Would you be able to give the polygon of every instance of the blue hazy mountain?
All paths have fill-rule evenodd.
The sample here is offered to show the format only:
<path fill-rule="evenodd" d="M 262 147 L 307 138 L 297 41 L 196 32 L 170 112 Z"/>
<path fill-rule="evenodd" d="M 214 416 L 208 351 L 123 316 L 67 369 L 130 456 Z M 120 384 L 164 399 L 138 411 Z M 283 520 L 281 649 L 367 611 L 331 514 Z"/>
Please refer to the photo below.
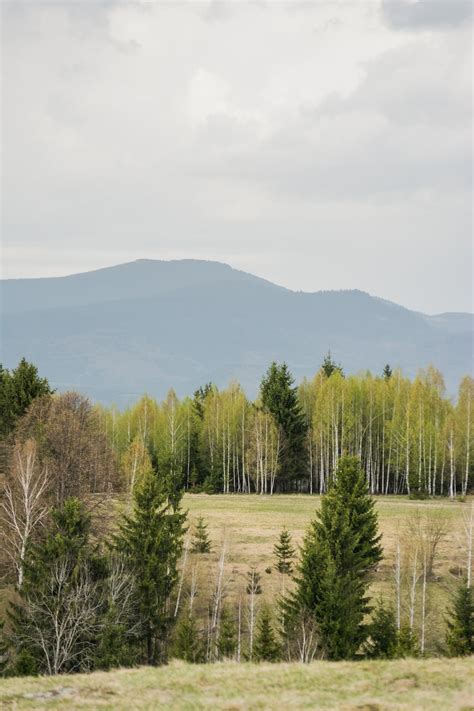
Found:
<path fill-rule="evenodd" d="M 200 385 L 211 380 L 221 387 L 236 378 L 252 397 L 256 394 L 260 378 L 272 360 L 287 362 L 297 380 L 314 375 L 328 349 L 348 374 L 369 369 L 378 375 L 387 362 L 413 377 L 418 369 L 432 364 L 444 373 L 449 392 L 454 393 L 461 377 L 472 368 L 473 314 L 453 313 L 427 316 L 357 290 L 297 293 L 217 262 L 194 260 L 140 260 L 126 264 L 67 277 L 3 280 L 0 284 L 1 306 L 1 362 L 10 369 L 23 356 L 37 364 L 42 372 L 58 390 L 77 389 L 97 400 L 125 405 L 145 392 L 161 398 L 171 386 L 179 395 L 190 394 Z"/>

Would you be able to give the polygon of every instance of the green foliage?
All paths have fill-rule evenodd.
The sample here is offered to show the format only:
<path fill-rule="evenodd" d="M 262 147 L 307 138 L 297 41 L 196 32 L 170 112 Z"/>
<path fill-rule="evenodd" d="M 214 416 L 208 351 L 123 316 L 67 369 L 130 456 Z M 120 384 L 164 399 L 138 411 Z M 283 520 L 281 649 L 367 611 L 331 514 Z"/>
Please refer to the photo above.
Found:
<path fill-rule="evenodd" d="M 22 358 L 17 367 L 11 371 L 4 369 L 0 366 L 0 436 L 6 436 L 12 431 L 17 421 L 25 412 L 34 399 L 41 396 L 50 395 L 54 392 L 50 387 L 47 379 L 39 377 L 37 367 Z"/>
<path fill-rule="evenodd" d="M 419 648 L 417 639 L 412 628 L 407 624 L 403 624 L 398 632 L 396 648 L 394 656 L 398 658 L 413 657 L 419 656 Z"/>
<path fill-rule="evenodd" d="M 174 634 L 174 641 L 172 647 L 172 656 L 190 663 L 201 663 L 205 661 L 205 649 L 197 623 L 194 617 L 187 613 L 180 617 L 176 626 Z"/>
<path fill-rule="evenodd" d="M 211 542 L 207 531 L 208 525 L 205 521 L 204 517 L 200 515 L 196 522 L 191 545 L 191 552 L 194 553 L 206 554 L 211 552 L 212 548 Z"/>
<path fill-rule="evenodd" d="M 303 478 L 306 474 L 307 449 L 305 445 L 308 426 L 298 399 L 297 388 L 294 387 L 294 381 L 286 364 L 278 365 L 273 362 L 262 380 L 260 388 L 261 399 L 264 409 L 272 415 L 280 431 L 280 455 L 279 478 L 280 488 L 284 490 L 291 488 L 291 483 L 298 479 Z"/>
<path fill-rule="evenodd" d="M 395 657 L 397 653 L 398 641 L 398 634 L 396 624 L 395 613 L 392 607 L 385 605 L 381 598 L 377 604 L 373 612 L 371 620 L 368 626 L 368 638 L 364 647 L 367 657 L 372 658 L 390 659 Z"/>
<path fill-rule="evenodd" d="M 217 646 L 220 659 L 230 659 L 234 657 L 237 646 L 237 631 L 234 618 L 227 606 L 224 605 L 221 613 L 219 631 Z"/>
<path fill-rule="evenodd" d="M 328 378 L 335 373 L 339 373 L 342 377 L 344 375 L 342 367 L 335 362 L 332 358 L 330 350 L 326 355 L 321 366 L 321 369 L 326 377 Z"/>
<path fill-rule="evenodd" d="M 276 566 L 276 570 L 282 574 L 291 575 L 293 571 L 293 560 L 295 556 L 295 550 L 293 546 L 290 532 L 285 527 L 280 533 L 278 542 L 274 546 L 273 551 L 277 561 Z"/>
<path fill-rule="evenodd" d="M 256 662 L 260 662 L 264 661 L 273 662 L 279 661 L 281 657 L 281 646 L 277 640 L 272 624 L 270 612 L 265 606 L 260 613 L 257 625 L 257 632 L 253 649 L 253 656 Z"/>
<path fill-rule="evenodd" d="M 135 491 L 133 515 L 123 517 L 119 525 L 119 532 L 114 539 L 114 547 L 124 558 L 136 581 L 136 623 L 141 627 L 142 660 L 150 664 L 157 664 L 166 660 L 166 642 L 171 622 L 167 603 L 176 583 L 177 577 L 177 564 L 181 553 L 186 515 L 179 510 L 181 496 L 166 478 L 160 480 L 154 472 L 149 472 Z"/>
<path fill-rule="evenodd" d="M 468 585 L 465 579 L 457 588 L 447 622 L 447 628 L 446 641 L 449 652 L 451 656 L 466 656 L 474 653 L 474 602 L 473 598 L 472 587 Z"/>
<path fill-rule="evenodd" d="M 389 364 L 386 364 L 383 370 L 383 376 L 384 380 L 388 381 L 392 376 L 393 372 L 392 369 Z"/>
<path fill-rule="evenodd" d="M 31 546 L 25 560 L 23 584 L 19 590 L 19 601 L 11 603 L 9 611 L 12 628 L 11 639 L 15 652 L 14 669 L 17 674 L 34 673 L 61 673 L 87 669 L 92 665 L 90 652 L 95 642 L 94 632 L 97 628 L 97 621 L 100 611 L 97 582 L 104 564 L 89 545 L 90 520 L 83 503 L 76 499 L 67 499 L 62 507 L 53 510 L 51 528 L 41 542 Z"/>
<path fill-rule="evenodd" d="M 328 493 L 322 499 L 321 507 L 304 540 L 301 560 L 296 581 L 296 588 L 282 603 L 287 629 L 291 629 L 291 618 L 305 611 L 314 615 L 328 659 L 352 659 L 366 638 L 367 631 L 363 623 L 364 616 L 369 612 L 368 600 L 366 596 L 371 574 L 382 557 L 377 519 L 373 500 L 368 494 L 366 480 L 356 457 L 342 457 L 339 462 L 337 471 Z"/>

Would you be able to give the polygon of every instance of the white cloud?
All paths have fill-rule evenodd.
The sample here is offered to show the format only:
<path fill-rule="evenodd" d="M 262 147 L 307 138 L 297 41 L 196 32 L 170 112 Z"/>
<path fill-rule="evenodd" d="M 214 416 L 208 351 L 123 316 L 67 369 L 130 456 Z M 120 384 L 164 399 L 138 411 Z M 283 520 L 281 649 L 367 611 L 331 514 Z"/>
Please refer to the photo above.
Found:
<path fill-rule="evenodd" d="M 4 205 L 2 237 L 7 274 L 32 273 L 39 248 L 38 275 L 142 257 L 196 257 L 221 259 L 298 289 L 357 287 L 426 311 L 470 309 L 471 203 L 472 162 L 471 37 L 467 22 L 454 18 L 395 21 L 381 2 L 255 3 L 41 3 L 3 3 Z"/>

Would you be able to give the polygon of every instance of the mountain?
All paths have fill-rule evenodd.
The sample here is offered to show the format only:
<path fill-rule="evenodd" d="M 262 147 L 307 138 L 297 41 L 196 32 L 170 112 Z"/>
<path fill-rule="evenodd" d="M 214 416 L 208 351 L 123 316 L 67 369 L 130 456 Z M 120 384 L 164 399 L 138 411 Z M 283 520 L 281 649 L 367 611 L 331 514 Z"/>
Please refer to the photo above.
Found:
<path fill-rule="evenodd" d="M 297 380 L 314 375 L 328 349 L 348 374 L 367 369 L 379 374 L 386 362 L 412 376 L 420 368 L 432 364 L 444 373 L 449 392 L 455 393 L 460 378 L 471 370 L 474 316 L 455 312 L 430 317 L 360 291 L 295 292 L 217 262 L 194 260 L 140 260 L 127 264 L 64 277 L 4 280 L 0 282 L 1 312 L 1 361 L 5 367 L 13 368 L 22 356 L 34 362 L 58 390 L 76 389 L 100 401 L 125 405 L 145 392 L 162 398 L 171 386 L 179 395 L 190 394 L 201 384 L 211 381 L 222 387 L 235 378 L 254 397 L 261 377 L 272 360 L 287 362 Z"/>

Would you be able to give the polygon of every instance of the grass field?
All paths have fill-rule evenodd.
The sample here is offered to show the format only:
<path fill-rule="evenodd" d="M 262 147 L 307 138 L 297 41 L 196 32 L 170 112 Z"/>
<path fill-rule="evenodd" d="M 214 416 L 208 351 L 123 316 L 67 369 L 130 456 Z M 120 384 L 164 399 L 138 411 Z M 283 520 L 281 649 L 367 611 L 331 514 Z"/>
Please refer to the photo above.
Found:
<path fill-rule="evenodd" d="M 472 659 L 433 658 L 383 662 L 330 663 L 259 665 L 224 663 L 201 666 L 186 665 L 176 661 L 164 668 L 127 670 L 50 678 L 19 678 L 0 681 L 0 708 L 16 709 L 180 709 L 233 709 L 337 709 L 343 711 L 366 711 L 431 709 L 474 711 L 473 687 L 470 681 L 474 667 Z M 250 495 L 212 496 L 187 494 L 184 499 L 184 508 L 188 510 L 190 527 L 200 513 L 208 521 L 213 553 L 204 556 L 188 555 L 185 582 L 193 566 L 198 568 L 198 596 L 195 604 L 205 618 L 222 544 L 226 546 L 225 582 L 227 600 L 240 598 L 245 606 L 246 571 L 254 565 L 262 575 L 263 600 L 271 601 L 282 589 L 283 577 L 271 569 L 274 563 L 272 549 L 281 528 L 286 525 L 293 535 L 295 544 L 299 544 L 320 502 L 319 497 L 296 495 L 265 497 Z M 373 596 L 382 589 L 388 597 L 393 593 L 392 566 L 395 544 L 398 538 L 403 546 L 410 546 L 406 522 L 415 515 L 433 515 L 445 521 L 445 533 L 434 569 L 435 575 L 429 585 L 427 650 L 436 655 L 436 642 L 444 637 L 444 618 L 449 588 L 455 579 L 453 573 L 464 565 L 465 556 L 462 535 L 462 515 L 470 505 L 444 499 L 416 502 L 400 497 L 385 497 L 376 501 L 386 558 L 378 568 L 372 588 Z M 187 581 L 181 603 L 186 604 Z"/>
<path fill-rule="evenodd" d="M 157 669 L 140 669 L 35 679 L 25 678 L 0 681 L 0 708 L 20 710 L 27 709 L 85 709 L 197 711 L 207 709 L 234 711 L 273 710 L 292 711 L 300 709 L 351 711 L 414 711 L 421 709 L 448 711 L 470 711 L 474 709 L 473 687 L 470 678 L 473 668 L 472 659 L 433 659 L 341 663 L 315 662 L 309 665 L 292 664 L 262 665 L 237 664 L 191 665 L 175 662 Z"/>
<path fill-rule="evenodd" d="M 214 545 L 211 555 L 196 559 L 193 555 L 187 565 L 198 564 L 201 579 L 198 604 L 205 610 L 223 540 L 226 544 L 226 592 L 229 600 L 241 597 L 245 600 L 246 573 L 250 566 L 255 566 L 262 576 L 262 600 L 271 600 L 290 583 L 275 571 L 267 572 L 274 565 L 273 546 L 282 527 L 286 525 L 293 535 L 295 544 L 301 543 L 304 533 L 320 504 L 320 497 L 304 495 L 280 495 L 272 497 L 253 495 L 189 495 L 184 496 L 184 507 L 188 509 L 190 525 L 202 513 L 209 525 L 209 532 Z M 432 577 L 428 587 L 427 650 L 436 651 L 437 640 L 444 638 L 444 618 L 448 595 L 454 581 L 453 571 L 461 570 L 465 564 L 465 545 L 462 532 L 462 515 L 472 504 L 440 499 L 416 502 L 404 497 L 379 497 L 376 502 L 385 557 L 375 576 L 371 592 L 374 597 L 383 592 L 388 597 L 393 596 L 393 564 L 396 543 L 399 539 L 402 550 L 406 552 L 413 543 L 407 532 L 407 522 L 418 514 L 423 518 L 427 516 L 436 517 L 444 522 L 445 533 L 439 547 Z M 407 595 L 408 583 L 406 579 L 404 587 Z"/>

